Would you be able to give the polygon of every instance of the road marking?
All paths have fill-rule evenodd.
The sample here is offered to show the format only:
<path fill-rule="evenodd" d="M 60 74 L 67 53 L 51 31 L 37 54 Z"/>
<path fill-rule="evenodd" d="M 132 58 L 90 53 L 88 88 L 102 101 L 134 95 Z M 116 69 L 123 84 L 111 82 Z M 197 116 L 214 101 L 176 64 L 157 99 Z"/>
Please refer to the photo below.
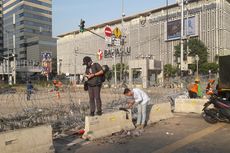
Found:
<path fill-rule="evenodd" d="M 173 152 L 182 147 L 199 139 L 211 133 L 212 133 L 226 125 L 225 123 L 220 123 L 213 125 L 210 127 L 204 129 L 200 131 L 187 136 L 188 137 L 182 138 L 184 139 L 179 140 L 174 143 L 168 145 L 153 152 L 154 153 L 169 153 Z"/>

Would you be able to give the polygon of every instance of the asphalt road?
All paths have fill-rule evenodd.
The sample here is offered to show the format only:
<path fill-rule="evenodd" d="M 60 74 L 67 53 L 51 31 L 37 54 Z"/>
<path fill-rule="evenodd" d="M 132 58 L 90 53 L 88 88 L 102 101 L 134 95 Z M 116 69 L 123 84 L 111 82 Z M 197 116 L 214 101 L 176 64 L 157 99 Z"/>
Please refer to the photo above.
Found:
<path fill-rule="evenodd" d="M 214 125 L 206 123 L 201 117 L 200 115 L 194 114 L 176 114 L 174 118 L 167 120 L 165 120 L 155 124 L 147 126 L 142 132 L 141 130 L 141 135 L 137 137 L 125 137 L 124 135 L 114 136 L 108 138 L 90 142 L 84 141 L 80 139 L 75 136 L 71 136 L 64 138 L 55 140 L 54 142 L 56 153 L 230 153 L 230 124 L 222 123 L 214 124 Z"/>

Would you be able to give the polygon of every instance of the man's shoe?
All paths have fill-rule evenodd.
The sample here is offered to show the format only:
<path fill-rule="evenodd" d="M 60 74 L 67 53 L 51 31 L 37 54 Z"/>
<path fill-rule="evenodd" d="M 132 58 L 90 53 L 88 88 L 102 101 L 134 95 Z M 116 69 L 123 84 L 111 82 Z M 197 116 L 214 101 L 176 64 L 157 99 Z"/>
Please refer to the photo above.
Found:
<path fill-rule="evenodd" d="M 141 125 L 140 124 L 136 124 L 135 127 L 136 129 L 140 129 Z"/>
<path fill-rule="evenodd" d="M 102 112 L 100 111 L 96 113 L 98 114 L 97 115 L 101 116 L 102 114 Z"/>
<path fill-rule="evenodd" d="M 91 111 L 90 116 L 94 116 L 94 112 L 92 112 Z"/>

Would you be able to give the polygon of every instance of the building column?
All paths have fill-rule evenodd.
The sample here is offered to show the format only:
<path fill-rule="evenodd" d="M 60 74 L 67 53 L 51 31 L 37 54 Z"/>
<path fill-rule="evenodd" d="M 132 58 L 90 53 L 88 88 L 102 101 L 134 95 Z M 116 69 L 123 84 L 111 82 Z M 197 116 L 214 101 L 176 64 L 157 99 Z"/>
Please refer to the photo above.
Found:
<path fill-rule="evenodd" d="M 132 86 L 133 82 L 133 70 L 130 66 L 129 71 L 129 85 Z"/>
<path fill-rule="evenodd" d="M 142 84 L 143 88 L 148 88 L 149 84 L 148 77 L 149 63 L 149 59 L 146 59 L 143 64 L 142 71 L 142 82 L 143 80 Z"/>

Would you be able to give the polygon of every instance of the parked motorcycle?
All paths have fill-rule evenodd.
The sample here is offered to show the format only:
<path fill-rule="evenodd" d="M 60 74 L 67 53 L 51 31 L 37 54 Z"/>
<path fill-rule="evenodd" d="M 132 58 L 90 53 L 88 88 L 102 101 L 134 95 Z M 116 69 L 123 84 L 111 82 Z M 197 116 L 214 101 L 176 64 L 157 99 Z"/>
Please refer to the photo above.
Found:
<path fill-rule="evenodd" d="M 213 94 L 209 99 L 209 101 L 204 104 L 203 113 L 202 115 L 205 121 L 212 124 L 219 122 L 226 122 L 230 123 L 230 101 L 229 101 L 225 98 L 218 97 L 215 93 L 214 95 Z M 212 103 L 214 107 L 210 107 L 210 106 Z"/>

